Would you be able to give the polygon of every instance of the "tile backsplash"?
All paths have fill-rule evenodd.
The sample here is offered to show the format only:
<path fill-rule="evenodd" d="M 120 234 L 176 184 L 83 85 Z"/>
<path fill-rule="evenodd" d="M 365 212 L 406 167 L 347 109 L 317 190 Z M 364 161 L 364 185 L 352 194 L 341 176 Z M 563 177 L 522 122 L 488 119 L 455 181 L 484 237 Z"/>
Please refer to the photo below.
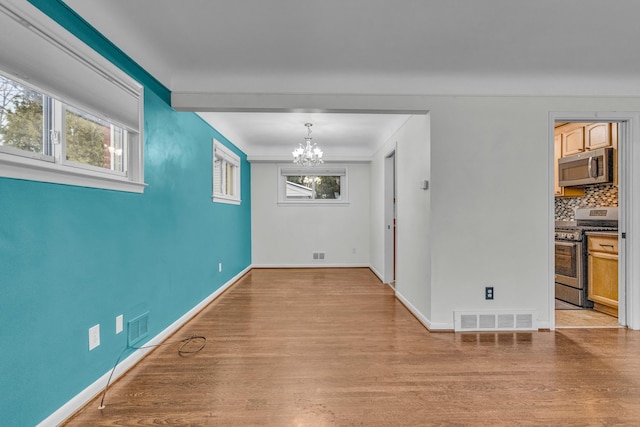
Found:
<path fill-rule="evenodd" d="M 571 221 L 575 220 L 575 209 L 582 207 L 614 207 L 618 206 L 618 187 L 610 184 L 590 186 L 585 187 L 585 195 L 581 197 L 555 198 L 555 221 Z"/>

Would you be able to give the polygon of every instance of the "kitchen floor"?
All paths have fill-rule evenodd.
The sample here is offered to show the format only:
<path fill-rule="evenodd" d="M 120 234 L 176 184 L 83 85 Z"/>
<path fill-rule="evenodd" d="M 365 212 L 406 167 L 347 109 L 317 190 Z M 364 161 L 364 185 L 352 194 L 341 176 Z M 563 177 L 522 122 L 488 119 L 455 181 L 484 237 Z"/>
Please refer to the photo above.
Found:
<path fill-rule="evenodd" d="M 573 309 L 566 307 L 561 303 L 556 305 L 555 316 L 556 329 L 563 328 L 622 328 L 622 326 L 618 324 L 618 318 L 590 309 Z"/>

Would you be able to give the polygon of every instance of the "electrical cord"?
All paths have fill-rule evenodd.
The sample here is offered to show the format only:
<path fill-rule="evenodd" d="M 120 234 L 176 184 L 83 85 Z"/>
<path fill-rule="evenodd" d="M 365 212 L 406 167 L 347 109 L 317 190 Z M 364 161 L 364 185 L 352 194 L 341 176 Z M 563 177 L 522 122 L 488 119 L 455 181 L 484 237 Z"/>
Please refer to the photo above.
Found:
<path fill-rule="evenodd" d="M 105 407 L 104 403 L 110 383 L 116 368 L 122 357 L 128 349 L 145 349 L 181 343 L 180 347 L 178 349 L 178 354 L 183 357 L 197 353 L 205 347 L 206 343 L 206 337 L 199 335 L 192 335 L 190 337 L 175 341 L 167 342 L 159 344 L 137 347 L 128 346 L 123 349 L 116 361 L 112 369 L 105 387 L 100 404 L 99 409 L 104 409 Z M 197 344 L 191 349 L 187 348 L 193 343 Z"/>

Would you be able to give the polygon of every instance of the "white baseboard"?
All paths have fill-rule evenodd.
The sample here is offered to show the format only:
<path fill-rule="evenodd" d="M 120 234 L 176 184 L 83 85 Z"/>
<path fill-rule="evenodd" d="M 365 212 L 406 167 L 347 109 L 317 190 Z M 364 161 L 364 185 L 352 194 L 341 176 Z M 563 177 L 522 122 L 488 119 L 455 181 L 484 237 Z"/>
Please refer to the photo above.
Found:
<path fill-rule="evenodd" d="M 384 279 L 381 273 L 377 271 L 377 269 L 371 265 L 368 265 L 369 269 L 377 276 L 382 283 L 384 283 Z"/>
<path fill-rule="evenodd" d="M 101 393 L 106 386 L 111 373 L 111 369 L 97 380 L 37 425 L 41 427 L 57 426 L 72 415 L 100 393 Z M 186 323 L 199 312 L 238 280 L 253 267 L 250 265 L 223 285 L 165 329 L 157 335 L 144 344 L 144 346 L 153 346 L 159 344 Z M 118 364 L 114 371 L 111 383 L 112 383 L 137 363 L 148 353 L 154 349 L 152 347 L 135 351 L 125 359 Z"/>
<path fill-rule="evenodd" d="M 399 292 L 396 289 L 396 296 L 402 303 L 428 330 L 433 331 L 453 331 L 454 327 L 454 324 L 432 322 L 428 319 Z"/>
<path fill-rule="evenodd" d="M 307 264 L 253 264 L 251 268 L 369 268 L 369 265 L 365 264 L 351 264 L 331 263 L 317 262 L 319 263 Z"/>

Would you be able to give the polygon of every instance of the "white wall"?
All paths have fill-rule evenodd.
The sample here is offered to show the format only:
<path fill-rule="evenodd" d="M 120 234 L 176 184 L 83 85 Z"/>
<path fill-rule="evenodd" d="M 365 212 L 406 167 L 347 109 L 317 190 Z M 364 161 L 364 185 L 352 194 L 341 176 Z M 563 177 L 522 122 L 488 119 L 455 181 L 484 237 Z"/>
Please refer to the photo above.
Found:
<path fill-rule="evenodd" d="M 551 191 L 552 157 L 550 112 L 592 112 L 640 111 L 640 98 L 542 97 L 470 97 L 420 96 L 420 105 L 430 111 L 427 123 L 417 123 L 415 116 L 375 154 L 371 167 L 371 265 L 382 275 L 384 271 L 383 159 L 397 141 L 398 147 L 398 258 L 397 285 L 398 295 L 430 329 L 453 329 L 455 310 L 535 310 L 539 327 L 552 327 L 551 283 L 553 276 L 553 199 Z M 494 286 L 495 300 L 484 300 L 484 286 Z M 640 291 L 630 292 L 630 305 L 640 307 Z M 421 179 L 430 179 L 430 190 L 421 194 L 418 185 Z M 634 135 L 634 154 L 640 152 L 640 137 Z M 421 146 L 419 140 L 422 131 L 430 134 Z M 432 166 L 424 169 L 419 166 L 421 159 Z M 421 151 L 421 147 L 430 147 L 430 156 Z"/>
<path fill-rule="evenodd" d="M 253 163 L 251 167 L 252 239 L 252 263 L 257 267 L 298 266 L 369 266 L 369 247 L 370 165 L 366 163 L 338 164 L 349 168 L 347 177 L 349 205 L 345 206 L 277 206 L 278 165 L 274 163 Z M 321 251 L 326 252 L 326 259 L 322 261 L 314 261 L 311 253 Z"/>
<path fill-rule="evenodd" d="M 430 215 L 430 190 L 421 190 L 420 185 L 423 180 L 430 180 L 430 131 L 428 114 L 411 117 L 378 151 L 373 157 L 371 165 L 371 266 L 379 275 L 384 276 L 384 234 L 385 230 L 384 205 L 384 160 L 391 151 L 396 150 L 397 208 L 397 243 L 396 294 L 427 326 L 430 313 L 430 291 L 431 265 L 429 237 Z"/>
<path fill-rule="evenodd" d="M 412 98 L 386 98 L 378 100 L 388 109 L 401 109 L 406 102 L 411 108 L 428 110 L 430 115 L 413 117 L 376 153 L 370 165 L 355 164 L 353 177 L 360 176 L 363 180 L 350 180 L 352 204 L 349 208 L 277 208 L 276 164 L 252 164 L 253 265 L 312 265 L 311 251 L 327 250 L 327 265 L 370 265 L 382 276 L 384 272 L 384 200 L 383 169 L 384 157 L 397 141 L 398 187 L 398 247 L 397 294 L 424 323 L 433 329 L 453 329 L 455 310 L 535 310 L 539 327 L 552 327 L 553 229 L 552 165 L 551 112 L 640 112 L 640 98 L 437 96 L 417 96 Z M 636 328 L 640 326 L 640 284 L 630 283 L 635 290 L 629 293 Z M 328 221 L 302 238 L 290 231 L 305 224 L 305 218 Z M 634 165 L 640 165 L 640 131 L 636 128 L 632 136 Z M 629 215 L 636 229 L 640 201 L 637 197 Z M 484 286 L 494 286 L 495 300 L 484 300 Z M 635 188 L 640 188 L 640 168 L 632 168 Z M 640 253 L 640 241 L 629 238 L 626 243 Z M 430 179 L 430 189 L 425 192 L 418 187 L 423 179 Z M 356 255 L 349 252 L 357 246 Z"/>
<path fill-rule="evenodd" d="M 550 195 L 551 157 L 549 112 L 562 111 L 640 111 L 640 100 L 628 98 L 555 98 L 533 97 L 435 97 L 430 99 L 431 125 L 432 187 L 431 191 L 432 291 L 430 322 L 443 328 L 453 328 L 453 311 L 458 310 L 532 309 L 537 311 L 539 327 L 549 327 L 551 310 L 549 293 L 552 264 L 553 199 Z M 487 284 L 495 287 L 495 300 L 484 301 L 484 288 Z"/>

